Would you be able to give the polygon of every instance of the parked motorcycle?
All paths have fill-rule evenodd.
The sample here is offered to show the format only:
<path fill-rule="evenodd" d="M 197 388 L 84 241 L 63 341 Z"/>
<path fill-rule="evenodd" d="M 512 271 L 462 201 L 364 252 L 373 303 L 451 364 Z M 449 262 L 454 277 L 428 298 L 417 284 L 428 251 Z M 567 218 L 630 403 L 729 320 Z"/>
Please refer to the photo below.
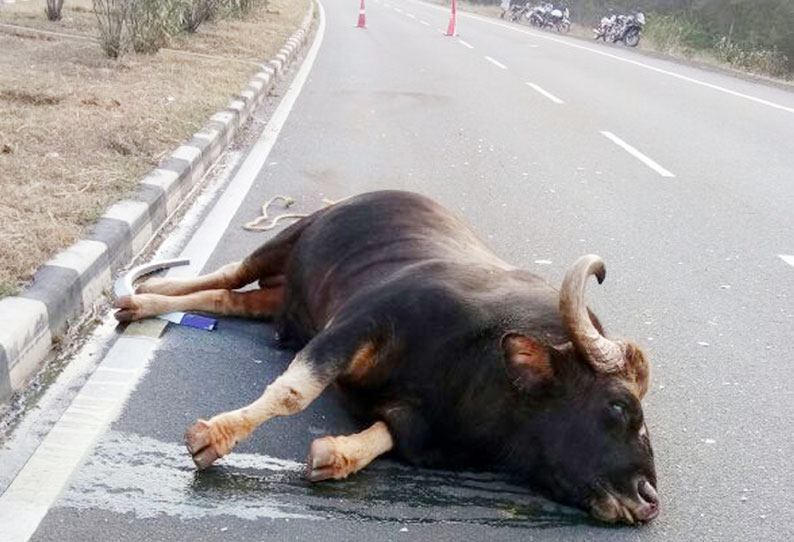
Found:
<path fill-rule="evenodd" d="M 529 23 L 534 26 L 541 28 L 552 28 L 560 32 L 568 32 L 571 26 L 570 19 L 570 12 L 567 7 L 563 8 L 549 3 L 542 3 L 530 9 L 528 16 Z"/>
<path fill-rule="evenodd" d="M 531 10 L 529 2 L 522 4 L 511 4 L 509 12 L 509 20 L 512 22 L 520 22 L 528 19 Z"/>
<path fill-rule="evenodd" d="M 610 15 L 602 18 L 598 27 L 594 28 L 594 37 L 596 40 L 600 39 L 614 43 L 621 41 L 627 46 L 632 47 L 636 47 L 640 40 L 640 35 L 646 21 L 644 14 L 641 11 L 627 15 Z"/>

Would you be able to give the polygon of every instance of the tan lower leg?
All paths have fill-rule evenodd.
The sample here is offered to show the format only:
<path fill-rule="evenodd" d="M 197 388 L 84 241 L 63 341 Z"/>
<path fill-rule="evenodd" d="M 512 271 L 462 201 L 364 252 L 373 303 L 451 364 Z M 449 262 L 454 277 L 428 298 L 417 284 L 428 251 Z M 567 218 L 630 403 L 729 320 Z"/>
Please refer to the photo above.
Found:
<path fill-rule="evenodd" d="M 353 435 L 333 437 L 323 437 L 312 442 L 307 463 L 306 476 L 310 481 L 317 481 L 330 478 L 337 479 L 342 479 L 364 468 L 376 458 L 392 449 L 394 445 L 393 439 L 387 426 L 383 421 L 378 421 L 366 430 Z"/>
<path fill-rule="evenodd" d="M 252 281 L 246 281 L 241 275 L 241 262 L 232 262 L 211 273 L 195 277 L 155 277 L 147 280 L 136 288 L 137 293 L 151 293 L 172 296 L 184 295 L 204 290 L 217 289 L 233 289 L 240 288 Z"/>
<path fill-rule="evenodd" d="M 209 420 L 199 420 L 186 431 L 186 443 L 195 463 L 199 469 L 205 468 L 218 458 L 229 453 L 235 445 L 250 435 L 258 426 L 274 417 L 294 414 L 301 411 L 320 395 L 326 386 L 313 372 L 310 365 L 299 354 L 286 371 L 267 387 L 261 397 L 246 407 L 217 415 Z"/>
<path fill-rule="evenodd" d="M 175 311 L 200 311 L 223 315 L 251 317 L 265 317 L 274 315 L 281 308 L 283 297 L 283 288 L 270 288 L 239 292 L 224 290 L 205 290 L 185 295 L 171 296 L 156 294 L 138 294 L 116 300 L 115 307 L 121 309 L 116 316 L 121 321 L 136 320 Z"/>

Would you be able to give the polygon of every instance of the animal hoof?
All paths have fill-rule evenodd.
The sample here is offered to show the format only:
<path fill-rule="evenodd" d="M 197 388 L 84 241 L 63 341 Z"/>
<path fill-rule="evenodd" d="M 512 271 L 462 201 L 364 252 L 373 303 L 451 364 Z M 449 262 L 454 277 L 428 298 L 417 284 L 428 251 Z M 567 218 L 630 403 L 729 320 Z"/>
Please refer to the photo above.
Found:
<path fill-rule="evenodd" d="M 204 420 L 199 420 L 187 429 L 185 435 L 185 444 L 198 470 L 202 470 L 208 467 L 222 455 L 216 449 L 210 424 Z"/>
<path fill-rule="evenodd" d="M 343 467 L 344 463 L 344 459 L 336 447 L 334 441 L 331 437 L 324 437 L 313 441 L 311 445 L 307 461 L 307 466 L 303 477 L 312 482 L 316 482 L 328 479 L 341 479 L 346 477 L 349 473 L 344 471 Z"/>
<path fill-rule="evenodd" d="M 135 319 L 135 313 L 137 308 L 131 296 L 123 296 L 116 299 L 113 304 L 113 308 L 120 309 L 114 313 L 114 317 L 120 322 L 129 322 Z"/>

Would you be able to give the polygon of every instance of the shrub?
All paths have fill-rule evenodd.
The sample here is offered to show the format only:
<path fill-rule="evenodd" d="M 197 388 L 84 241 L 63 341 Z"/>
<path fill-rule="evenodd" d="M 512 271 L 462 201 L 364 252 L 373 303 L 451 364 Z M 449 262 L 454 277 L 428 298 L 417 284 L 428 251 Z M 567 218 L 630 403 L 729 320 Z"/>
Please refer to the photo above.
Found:
<path fill-rule="evenodd" d="M 62 15 L 61 15 L 63 3 L 63 0 L 47 0 L 45 12 L 49 21 L 57 21 L 61 20 Z"/>
<path fill-rule="evenodd" d="M 162 47 L 168 34 L 172 27 L 175 14 L 174 3 L 170 1 L 156 0 L 125 0 L 125 21 L 133 50 L 138 53 L 155 53 Z"/>
<path fill-rule="evenodd" d="M 727 37 L 722 37 L 715 46 L 714 51 L 718 59 L 733 66 L 758 73 L 779 77 L 785 77 L 788 73 L 788 64 L 789 60 L 786 55 L 777 50 L 738 44 L 732 41 Z"/>
<path fill-rule="evenodd" d="M 122 53 L 122 32 L 125 15 L 124 12 L 125 0 L 93 0 L 93 5 L 94 11 L 97 17 L 100 34 L 100 43 L 107 56 L 111 58 L 118 58 Z"/>
<path fill-rule="evenodd" d="M 188 0 L 182 8 L 181 23 L 181 29 L 190 33 L 195 32 L 201 24 L 215 16 L 219 6 L 220 0 Z"/>
<path fill-rule="evenodd" d="M 221 8 L 226 16 L 237 17 L 239 18 L 244 16 L 251 10 L 254 5 L 256 0 L 220 0 Z"/>

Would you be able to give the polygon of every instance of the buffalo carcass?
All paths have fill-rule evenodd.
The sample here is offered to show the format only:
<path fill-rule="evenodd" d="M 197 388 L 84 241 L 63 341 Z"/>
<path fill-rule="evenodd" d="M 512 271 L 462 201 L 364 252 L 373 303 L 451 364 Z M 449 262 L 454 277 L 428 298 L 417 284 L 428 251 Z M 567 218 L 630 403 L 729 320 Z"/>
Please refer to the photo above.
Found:
<path fill-rule="evenodd" d="M 267 387 L 261 397 L 250 405 L 197 422 L 186 431 L 186 444 L 198 468 L 206 468 L 271 417 L 301 412 L 332 383 L 340 383 L 368 427 L 356 435 L 318 438 L 310 446 L 306 475 L 311 481 L 345 478 L 388 451 L 415 465 L 446 468 L 481 467 L 505 470 L 557 500 L 586 509 L 600 521 L 638 523 L 654 518 L 659 512 L 653 455 L 640 401 L 648 387 L 648 365 L 644 353 L 631 342 L 607 338 L 597 318 L 587 309 L 583 295 L 590 274 L 603 281 L 606 267 L 598 256 L 584 255 L 569 268 L 559 291 L 531 272 L 511 266 L 493 254 L 458 217 L 422 195 L 396 191 L 363 194 L 317 212 L 288 227 L 242 261 L 195 279 L 151 279 L 135 295 L 117 300 L 119 320 L 130 320 L 175 310 L 203 310 L 222 314 L 275 318 L 282 340 L 300 349 L 286 371 Z M 233 291 L 257 280 L 261 288 L 242 292 Z"/>

